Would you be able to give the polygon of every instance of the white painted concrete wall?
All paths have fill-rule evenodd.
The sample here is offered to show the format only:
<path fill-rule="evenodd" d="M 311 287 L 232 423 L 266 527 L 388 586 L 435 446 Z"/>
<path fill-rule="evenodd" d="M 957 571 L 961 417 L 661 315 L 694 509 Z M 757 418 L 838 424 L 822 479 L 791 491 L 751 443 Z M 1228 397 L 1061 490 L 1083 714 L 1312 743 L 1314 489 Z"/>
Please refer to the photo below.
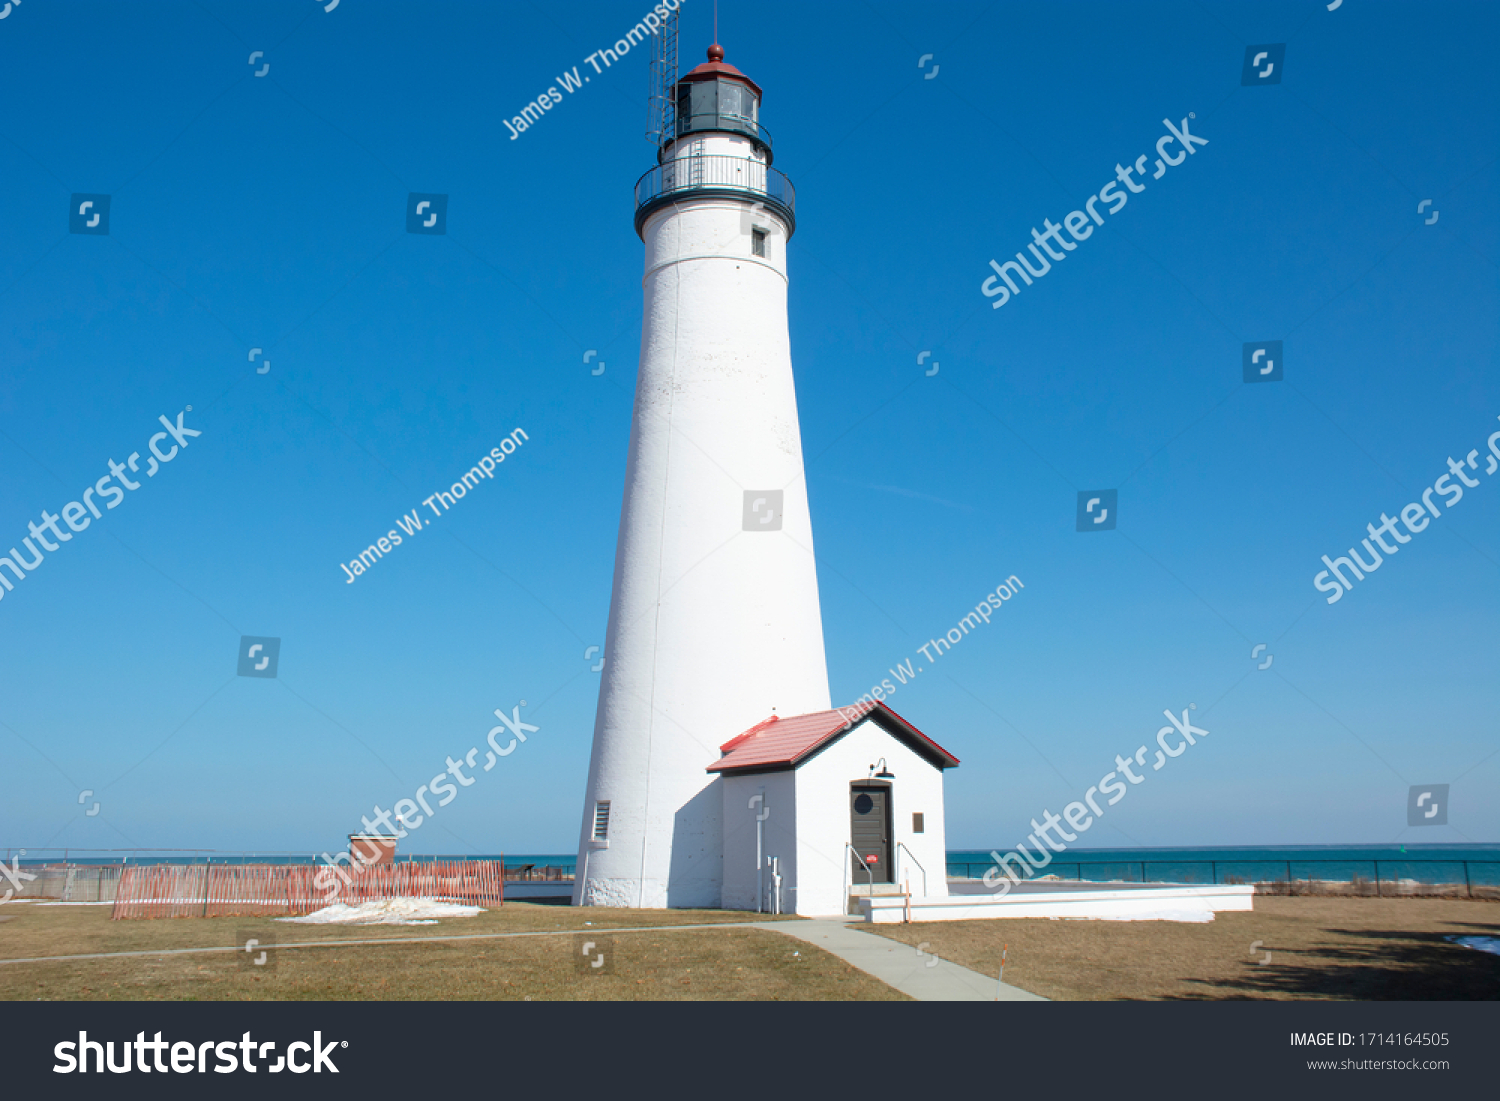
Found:
<path fill-rule="evenodd" d="M 848 859 L 844 846 L 851 840 L 849 784 L 870 777 L 870 765 L 884 757 L 895 779 L 891 781 L 893 840 L 905 843 L 915 862 L 903 851 L 895 858 L 895 880 L 909 879 L 913 894 L 923 894 L 923 877 L 917 863 L 926 868 L 926 895 L 939 898 L 947 895 L 942 771 L 881 728 L 873 719 L 865 718 L 839 740 L 797 769 L 798 847 L 797 914 L 839 914 L 845 912 L 849 882 Z M 912 832 L 912 812 L 925 813 L 925 832 L 919 835 Z"/>
<path fill-rule="evenodd" d="M 698 132 L 668 144 L 663 161 L 678 159 L 700 154 L 739 156 L 765 164 L 765 155 L 748 138 L 725 132 Z"/>
<path fill-rule="evenodd" d="M 790 771 L 746 775 L 731 775 L 723 777 L 723 835 L 724 870 L 722 904 L 727 909 L 755 910 L 757 903 L 756 850 L 758 815 L 766 816 L 759 823 L 762 833 L 762 855 L 780 857 L 778 866 L 783 880 L 782 912 L 795 912 L 796 852 L 795 843 L 797 819 L 794 774 Z M 771 882 L 768 870 L 765 880 L 768 897 Z"/>
<path fill-rule="evenodd" d="M 734 817 L 754 814 L 744 805 L 764 782 L 769 802 L 772 776 L 777 778 L 777 800 L 765 825 L 777 822 L 775 837 L 784 881 L 783 910 L 808 915 L 844 913 L 849 885 L 846 845 L 849 841 L 849 783 L 870 776 L 870 765 L 882 757 L 895 777 L 891 782 L 892 836 L 911 851 L 897 856 L 898 877 L 909 877 L 913 895 L 922 893 L 922 875 L 911 856 L 927 868 L 927 895 L 947 898 L 948 890 L 942 772 L 867 718 L 796 771 L 727 777 L 724 792 L 724 906 L 740 909 L 729 890 L 730 880 L 754 864 L 754 832 L 751 828 L 748 860 L 728 843 Z M 795 840 L 780 832 L 780 817 L 787 800 L 780 789 L 780 777 L 796 777 L 789 828 L 795 830 Z M 912 810 L 926 814 L 926 832 L 912 833 Z M 748 892 L 753 907 L 753 884 Z"/>
<path fill-rule="evenodd" d="M 1218 885 L 1210 886 L 1164 886 L 1115 891 L 1039 891 L 998 895 L 956 895 L 943 899 L 912 899 L 909 909 L 912 922 L 998 918 L 1088 918 L 1104 920 L 1170 920 L 1191 922 L 1212 920 L 1214 912 L 1253 911 L 1254 885 Z M 877 898 L 858 902 L 866 921 L 874 923 L 897 923 L 905 920 L 908 908 L 902 899 Z"/>
<path fill-rule="evenodd" d="M 580 869 L 588 852 L 588 874 L 576 880 L 574 903 L 625 906 L 713 906 L 720 902 L 723 864 L 723 796 L 706 770 L 722 743 L 773 714 L 796 715 L 830 707 L 813 549 L 787 329 L 786 227 L 771 213 L 756 216 L 770 232 L 767 258 L 751 257 L 752 202 L 715 199 L 681 203 L 656 212 L 645 225 L 644 326 L 603 672 L 580 838 Z M 745 532 L 742 523 L 744 491 L 779 490 L 784 496 L 782 530 Z M 594 803 L 611 800 L 610 847 L 589 844 Z"/>

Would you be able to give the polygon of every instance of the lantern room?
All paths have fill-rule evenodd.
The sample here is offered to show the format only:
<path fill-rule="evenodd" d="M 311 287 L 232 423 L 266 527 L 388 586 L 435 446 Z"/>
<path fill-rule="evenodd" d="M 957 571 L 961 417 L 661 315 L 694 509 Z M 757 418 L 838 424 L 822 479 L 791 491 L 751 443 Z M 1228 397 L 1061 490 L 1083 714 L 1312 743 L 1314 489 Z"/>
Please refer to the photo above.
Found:
<path fill-rule="evenodd" d="M 696 133 L 714 132 L 740 134 L 748 137 L 763 151 L 767 164 L 771 161 L 770 136 L 759 124 L 759 110 L 762 91 L 758 85 L 732 65 L 724 62 L 724 49 L 716 44 L 708 49 L 708 61 L 698 66 L 680 80 L 676 87 L 676 137 L 680 139 Z"/>

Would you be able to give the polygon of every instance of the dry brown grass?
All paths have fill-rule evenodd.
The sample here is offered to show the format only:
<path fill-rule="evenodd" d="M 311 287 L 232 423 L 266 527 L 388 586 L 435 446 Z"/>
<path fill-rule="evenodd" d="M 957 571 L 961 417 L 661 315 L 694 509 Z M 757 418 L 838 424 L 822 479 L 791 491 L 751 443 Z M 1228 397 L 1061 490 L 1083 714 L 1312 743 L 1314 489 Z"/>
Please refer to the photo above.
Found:
<path fill-rule="evenodd" d="M 267 918 L 221 918 L 110 922 L 108 907 L 39 907 L 29 904 L 9 904 L 0 917 L 0 960 L 101 952 L 146 951 L 146 956 L 0 965 L 0 1000 L 523 1000 L 885 1000 L 903 996 L 826 952 L 772 932 L 740 928 L 610 934 L 612 929 L 737 922 L 756 915 L 719 911 L 657 911 L 586 909 L 515 902 L 472 918 L 442 920 L 438 925 L 337 927 L 290 925 Z M 252 936 L 265 945 L 319 944 L 327 947 L 271 948 L 266 965 L 256 967 L 245 952 L 167 955 L 169 949 L 239 945 Z M 362 946 L 346 941 L 535 932 L 559 935 Z M 605 967 L 591 969 L 580 951 L 586 938 L 604 953 Z"/>
<path fill-rule="evenodd" d="M 1500 906 L 1482 900 L 1268 897 L 1256 895 L 1253 912 L 1221 913 L 1210 924 L 1014 919 L 871 926 L 869 930 L 912 945 L 926 941 L 937 956 L 994 976 L 1003 944 L 1009 944 L 1005 981 L 1055 1000 L 1279 999 L 1400 1000 L 1500 998 L 1500 957 L 1446 942 L 1445 935 L 1500 935 Z M 1267 951 L 1272 955 L 1269 964 L 1258 963 Z"/>
<path fill-rule="evenodd" d="M 642 910 L 589 908 L 521 901 L 512 901 L 471 918 L 445 920 L 434 926 L 324 926 L 289 924 L 266 917 L 223 917 L 109 921 L 110 906 L 49 906 L 14 902 L 0 909 L 0 916 L 14 919 L 0 925 L 0 959 L 77 954 L 233 945 L 241 928 L 265 942 L 285 944 L 437 934 L 486 934 L 736 922 L 767 917 L 722 910 Z"/>
<path fill-rule="evenodd" d="M 1469 885 L 1464 883 L 1446 884 L 1419 883 L 1409 880 L 1376 882 L 1356 874 L 1351 881 L 1290 880 L 1259 882 L 1255 884 L 1257 895 L 1344 897 L 1421 898 L 1463 898 L 1500 900 L 1500 887 L 1485 884 Z M 1232 876 L 1224 878 L 1224 883 L 1234 883 L 1242 881 Z"/>

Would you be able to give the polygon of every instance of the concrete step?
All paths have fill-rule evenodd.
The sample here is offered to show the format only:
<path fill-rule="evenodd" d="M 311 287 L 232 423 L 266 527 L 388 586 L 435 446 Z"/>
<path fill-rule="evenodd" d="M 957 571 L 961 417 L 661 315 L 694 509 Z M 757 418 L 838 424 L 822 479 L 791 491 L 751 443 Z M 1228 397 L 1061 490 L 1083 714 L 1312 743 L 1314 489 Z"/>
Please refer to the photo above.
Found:
<path fill-rule="evenodd" d="M 903 888 L 900 884 L 886 883 L 876 883 L 872 884 L 862 883 L 850 888 L 850 897 L 873 897 L 900 896 L 905 893 Z"/>
<path fill-rule="evenodd" d="M 862 915 L 860 900 L 872 898 L 902 898 L 905 892 L 900 884 L 876 883 L 872 885 L 866 883 L 857 885 L 851 888 L 847 900 L 845 913 L 849 915 Z"/>

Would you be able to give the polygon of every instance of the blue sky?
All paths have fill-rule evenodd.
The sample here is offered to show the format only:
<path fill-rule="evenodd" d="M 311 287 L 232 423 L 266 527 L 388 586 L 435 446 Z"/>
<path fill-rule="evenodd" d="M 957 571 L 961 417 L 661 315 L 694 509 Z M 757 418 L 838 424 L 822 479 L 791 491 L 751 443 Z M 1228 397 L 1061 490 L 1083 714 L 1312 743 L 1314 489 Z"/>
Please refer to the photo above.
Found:
<path fill-rule="evenodd" d="M 729 59 L 767 89 L 761 117 L 798 192 L 789 314 L 833 697 L 846 704 L 910 656 L 925 670 L 889 703 L 964 762 L 947 780 L 949 847 L 1011 847 L 1045 807 L 1059 811 L 1187 705 L 1210 735 L 1141 786 L 1087 837 L 1095 846 L 1497 841 L 1499 833 L 1500 480 L 1481 473 L 1499 410 L 1500 219 L 1493 5 L 1282 2 L 747 5 L 724 0 L 719 29 Z M 646 50 L 594 75 L 583 59 L 626 33 L 649 4 L 510 5 L 203 1 L 136 5 L 30 1 L 0 21 L 0 313 L 0 551 L 122 462 L 179 412 L 202 435 L 0 600 L 0 845 L 320 851 L 460 757 L 521 700 L 537 734 L 424 826 L 406 847 L 417 852 L 569 852 L 577 835 L 598 681 L 585 649 L 603 643 L 639 337 L 641 246 L 631 227 L 631 185 L 653 162 L 645 131 Z M 1189 113 L 1202 146 L 998 311 L 979 286 L 1047 218 L 1060 221 Z M 1313 575 L 1477 447 L 1480 485 L 1335 605 L 1313 589 Z M 350 585 L 340 567 L 519 427 L 530 439 L 486 482 Z M 935 664 L 917 653 L 1012 573 L 1026 588 Z M 503 124 L 574 66 L 593 78 L 514 141 Z M 1450 826 L 1407 828 L 1409 786 L 1451 783 Z M 276 679 L 235 675 L 241 635 L 282 639 Z M 1078 491 L 1118 489 L 1118 528 L 1076 532 Z M 406 233 L 408 194 L 448 194 L 446 235 Z M 1243 345 L 1282 340 L 1285 380 L 1244 384 Z M 68 232 L 72 194 L 110 195 L 108 236 Z M 1246 47 L 1283 43 L 1282 83 L 1242 87 Z M 706 2 L 684 5 L 684 67 L 698 62 L 712 35 Z"/>

